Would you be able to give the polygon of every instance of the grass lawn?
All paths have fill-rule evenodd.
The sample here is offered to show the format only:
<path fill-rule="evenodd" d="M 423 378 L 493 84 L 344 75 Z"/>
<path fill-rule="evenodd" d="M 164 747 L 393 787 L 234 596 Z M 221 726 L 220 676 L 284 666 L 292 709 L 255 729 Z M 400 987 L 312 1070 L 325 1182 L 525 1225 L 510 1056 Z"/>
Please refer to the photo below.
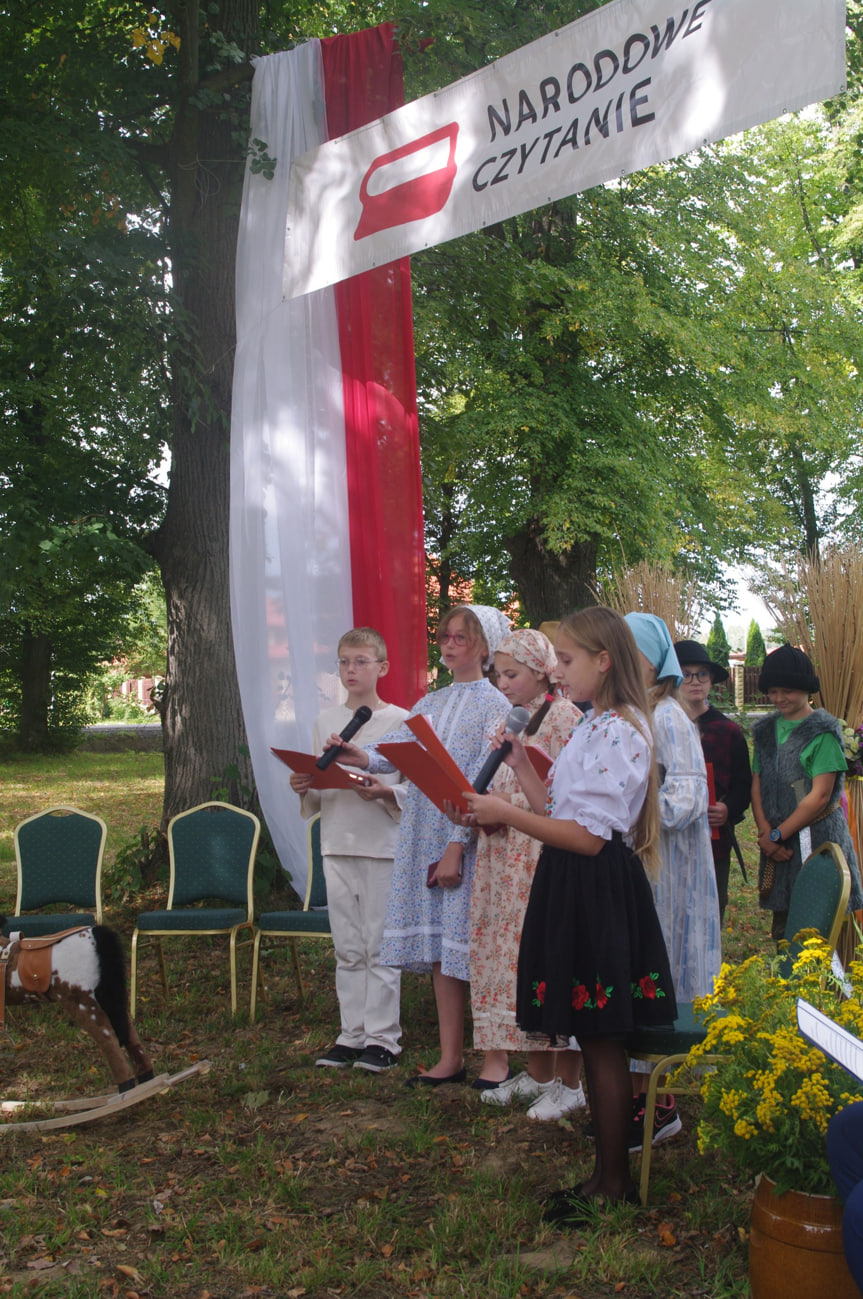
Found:
<path fill-rule="evenodd" d="M 79 752 L 48 757 L 37 755 L 16 755 L 0 759 L 0 909 L 15 906 L 15 878 L 13 834 L 15 825 L 26 817 L 53 805 L 71 805 L 103 817 L 108 825 L 105 865 L 108 871 L 118 848 L 129 841 L 144 824 L 150 829 L 158 825 L 161 815 L 165 760 L 160 752 Z M 11 892 L 7 886 L 11 869 Z"/>
<path fill-rule="evenodd" d="M 695 1141 L 698 1101 L 682 1100 L 683 1134 L 654 1150 L 648 1210 L 621 1208 L 586 1230 L 559 1234 L 542 1224 L 538 1200 L 549 1190 L 587 1175 L 593 1158 L 581 1113 L 553 1125 L 528 1122 L 522 1109 L 491 1111 L 470 1088 L 446 1088 L 431 1094 L 404 1089 L 403 1079 L 435 1054 L 436 1027 L 429 979 L 406 975 L 403 984 L 404 1058 L 389 1076 L 313 1068 L 314 1056 L 334 1039 L 338 1024 L 331 953 L 324 943 L 302 949 L 308 999 L 300 1004 L 284 944 L 265 947 L 263 964 L 268 990 L 254 1026 L 230 1015 L 225 943 L 177 940 L 166 948 L 172 995 L 164 1002 L 153 952 L 143 954 L 137 1026 L 161 1073 L 207 1058 L 212 1070 L 123 1114 L 66 1132 L 15 1135 L 7 1130 L 0 1182 L 0 1293 L 81 1299 L 170 1295 L 174 1299 L 354 1296 L 376 1299 L 459 1296 L 582 1299 L 610 1296 L 717 1299 L 748 1295 L 746 1244 L 752 1190 L 718 1160 L 699 1158 Z M 162 804 L 160 754 L 82 754 L 0 762 L 0 905 L 10 907 L 15 891 L 11 833 L 16 820 L 52 803 L 70 803 L 101 812 L 110 827 L 108 858 L 143 825 L 156 825 Z M 87 1038 L 49 1008 L 10 1009 L 0 1046 L 5 1097 L 94 1095 L 109 1088 L 107 1071 Z M 753 884 L 756 856 L 748 833 L 743 853 L 751 865 L 748 889 L 735 866 L 725 952 L 732 959 L 766 946 L 769 926 L 757 910 Z M 128 938 L 138 905 L 129 902 L 109 908 L 109 921 Z M 249 950 L 240 954 L 241 998 L 248 998 Z"/>

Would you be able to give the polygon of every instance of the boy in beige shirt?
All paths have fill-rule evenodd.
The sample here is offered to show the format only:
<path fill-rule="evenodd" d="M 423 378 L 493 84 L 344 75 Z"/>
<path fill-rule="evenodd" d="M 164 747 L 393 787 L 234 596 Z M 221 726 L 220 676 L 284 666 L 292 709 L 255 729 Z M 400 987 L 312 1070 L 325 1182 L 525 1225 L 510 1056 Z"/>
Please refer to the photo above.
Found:
<path fill-rule="evenodd" d="M 289 784 L 300 797 L 303 817 L 321 813 L 321 844 L 330 922 L 336 958 L 336 990 L 340 1008 L 341 1030 L 335 1044 L 316 1061 L 317 1066 L 340 1068 L 351 1066 L 378 1073 L 395 1067 L 400 1051 L 400 969 L 381 965 L 379 959 L 403 790 L 399 774 L 369 777 L 363 790 L 311 790 L 311 776 L 293 772 Z M 313 751 L 321 752 L 328 736 L 341 732 L 359 707 L 367 705 L 373 714 L 354 737 L 359 745 L 372 743 L 396 727 L 409 713 L 380 699 L 376 686 L 389 669 L 385 641 L 375 629 L 362 627 L 351 630 L 339 639 L 338 656 L 340 680 L 347 692 L 346 703 L 323 711 L 313 725 Z"/>

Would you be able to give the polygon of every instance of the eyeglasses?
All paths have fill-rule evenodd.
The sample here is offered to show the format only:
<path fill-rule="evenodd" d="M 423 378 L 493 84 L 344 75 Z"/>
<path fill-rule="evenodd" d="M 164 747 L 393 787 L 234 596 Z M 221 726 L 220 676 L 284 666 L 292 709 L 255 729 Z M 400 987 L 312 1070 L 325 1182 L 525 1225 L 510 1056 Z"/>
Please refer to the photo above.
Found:
<path fill-rule="evenodd" d="M 696 681 L 702 683 L 711 680 L 711 672 L 704 670 L 700 670 L 693 672 L 683 671 L 683 682 Z"/>
<path fill-rule="evenodd" d="M 374 664 L 382 662 L 380 660 L 363 657 L 352 659 L 341 657 L 337 661 L 339 668 L 346 669 L 353 667 L 362 670 L 367 668 Z"/>
<path fill-rule="evenodd" d="M 468 637 L 463 633 L 442 633 L 438 634 L 437 639 L 439 645 L 443 645 L 450 641 L 457 646 L 465 646 L 468 642 Z"/>

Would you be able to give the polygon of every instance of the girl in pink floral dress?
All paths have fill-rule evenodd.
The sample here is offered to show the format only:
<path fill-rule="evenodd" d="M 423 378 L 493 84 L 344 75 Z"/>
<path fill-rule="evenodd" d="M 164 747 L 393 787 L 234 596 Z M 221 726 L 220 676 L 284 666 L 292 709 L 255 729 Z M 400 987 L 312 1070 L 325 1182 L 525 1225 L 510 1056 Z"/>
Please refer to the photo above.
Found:
<path fill-rule="evenodd" d="M 556 1052 L 530 1043 L 515 1021 L 516 979 L 522 927 L 540 847 L 537 840 L 507 825 L 479 837 L 471 902 L 470 985 L 475 1048 L 486 1053 L 480 1075 L 473 1084 L 486 1104 L 504 1106 L 516 1100 L 532 1103 L 527 1115 L 537 1119 L 555 1119 L 585 1104 L 579 1078 L 582 1059 L 577 1051 Z M 525 744 L 538 747 L 553 761 L 568 740 L 581 714 L 572 702 L 551 691 L 557 662 L 551 642 L 541 631 L 520 628 L 504 638 L 494 655 L 496 684 L 512 706 L 524 706 L 533 714 L 524 736 Z M 529 805 L 513 770 L 505 765 L 499 769 L 490 791 L 525 810 Z M 527 1051 L 527 1072 L 514 1072 L 509 1066 L 509 1053 Z"/>

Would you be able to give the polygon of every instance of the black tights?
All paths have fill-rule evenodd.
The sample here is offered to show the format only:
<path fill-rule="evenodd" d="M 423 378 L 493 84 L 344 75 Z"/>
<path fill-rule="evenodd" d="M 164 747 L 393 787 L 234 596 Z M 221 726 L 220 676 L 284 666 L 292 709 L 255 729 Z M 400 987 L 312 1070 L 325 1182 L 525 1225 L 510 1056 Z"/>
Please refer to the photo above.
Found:
<path fill-rule="evenodd" d="M 628 1145 L 632 1113 L 632 1091 L 628 1058 L 622 1037 L 579 1038 L 589 1094 L 591 1118 L 595 1139 L 595 1165 L 592 1175 L 581 1188 L 584 1193 L 606 1195 L 615 1199 L 632 1191 L 635 1187 L 630 1171 Z"/>

